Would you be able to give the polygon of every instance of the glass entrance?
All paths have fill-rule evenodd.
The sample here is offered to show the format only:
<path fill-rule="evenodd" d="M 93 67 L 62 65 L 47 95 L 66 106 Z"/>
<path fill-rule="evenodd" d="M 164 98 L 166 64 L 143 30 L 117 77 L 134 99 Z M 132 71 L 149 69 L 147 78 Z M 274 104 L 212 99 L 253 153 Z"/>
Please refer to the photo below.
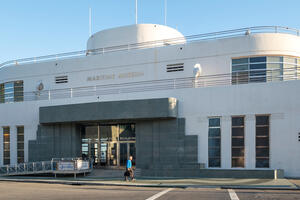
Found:
<path fill-rule="evenodd" d="M 126 162 L 129 156 L 132 156 L 133 158 L 133 165 L 135 165 L 135 156 L 136 158 L 135 149 L 135 142 L 127 142 L 123 143 L 124 142 L 120 143 L 120 166 L 126 166 Z"/>
<path fill-rule="evenodd" d="M 98 141 L 98 130 L 97 126 L 87 126 L 81 129 L 82 146 L 81 151 L 82 149 L 82 157 L 85 158 L 93 159 L 95 164 L 99 162 L 98 149 L 99 144 Z"/>
<path fill-rule="evenodd" d="M 127 160 L 129 156 L 133 156 L 133 163 L 135 166 L 135 124 L 125 124 L 105 125 L 99 124 L 92 126 L 83 126 L 82 131 L 82 154 L 83 158 L 89 158 L 94 160 L 94 165 L 109 166 L 125 166 Z"/>

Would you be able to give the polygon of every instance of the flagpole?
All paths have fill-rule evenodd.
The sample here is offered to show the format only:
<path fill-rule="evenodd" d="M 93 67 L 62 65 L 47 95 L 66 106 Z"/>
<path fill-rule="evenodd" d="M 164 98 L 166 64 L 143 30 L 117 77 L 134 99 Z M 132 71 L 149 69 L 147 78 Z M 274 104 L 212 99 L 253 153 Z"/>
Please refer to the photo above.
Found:
<path fill-rule="evenodd" d="M 92 31 L 92 17 L 91 14 L 92 16 L 92 11 L 90 7 L 89 10 L 89 37 L 91 37 Z"/>
<path fill-rule="evenodd" d="M 137 20 L 138 16 L 138 4 L 137 0 L 135 0 L 135 24 L 139 23 L 138 22 L 138 18 Z"/>
<path fill-rule="evenodd" d="M 164 22 L 166 26 L 167 24 L 167 0 L 165 0 L 165 2 L 164 9 L 165 7 L 164 12 Z"/>

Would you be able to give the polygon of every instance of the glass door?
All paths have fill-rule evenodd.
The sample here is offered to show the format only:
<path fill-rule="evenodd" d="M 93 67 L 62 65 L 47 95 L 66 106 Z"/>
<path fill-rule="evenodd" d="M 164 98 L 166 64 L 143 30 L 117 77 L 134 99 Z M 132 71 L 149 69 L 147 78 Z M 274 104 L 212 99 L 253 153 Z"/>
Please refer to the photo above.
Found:
<path fill-rule="evenodd" d="M 85 159 L 90 159 L 94 161 L 93 165 L 99 163 L 98 146 L 99 148 L 98 135 L 98 127 L 96 126 L 86 126 L 82 128 L 81 133 L 82 147 L 81 145 L 82 157 Z"/>
<path fill-rule="evenodd" d="M 132 156 L 133 157 L 132 164 L 135 165 L 135 160 L 136 156 L 135 151 L 136 151 L 135 146 L 135 142 L 121 142 L 120 145 L 120 166 L 126 166 L 127 158 L 128 160 L 129 156 Z"/>
<path fill-rule="evenodd" d="M 133 143 L 128 143 L 129 149 L 129 156 L 132 156 L 133 157 L 132 164 L 135 165 L 136 163 L 136 147 L 135 142 Z"/>
<path fill-rule="evenodd" d="M 83 127 L 81 132 L 82 134 L 82 157 L 85 158 L 93 159 L 95 164 L 103 166 L 125 166 L 127 160 L 129 156 L 133 156 L 133 164 L 135 165 L 135 124 L 118 124 L 116 125 L 107 125 L 85 126 Z"/>
<path fill-rule="evenodd" d="M 120 166 L 126 166 L 126 162 L 129 156 L 128 153 L 128 144 L 126 143 L 120 143 Z"/>

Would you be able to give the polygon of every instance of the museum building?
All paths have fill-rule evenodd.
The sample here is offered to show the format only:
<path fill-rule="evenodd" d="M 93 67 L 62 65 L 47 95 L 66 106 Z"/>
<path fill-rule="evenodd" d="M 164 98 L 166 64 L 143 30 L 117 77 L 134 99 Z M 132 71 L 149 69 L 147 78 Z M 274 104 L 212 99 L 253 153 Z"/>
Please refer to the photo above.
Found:
<path fill-rule="evenodd" d="M 134 158 L 134 164 L 143 176 L 173 176 L 190 177 L 214 175 L 218 177 L 227 176 L 225 172 L 267 172 L 277 169 L 282 169 L 286 177 L 300 177 L 300 41 L 299 30 L 283 27 L 255 27 L 189 36 L 184 36 L 177 30 L 166 26 L 154 24 L 139 24 L 103 30 L 94 34 L 88 39 L 86 50 L 82 51 L 10 61 L 0 64 L 0 166 L 37 161 L 46 161 L 55 158 L 70 158 L 79 157 L 93 159 L 97 167 L 122 168 L 131 154 Z"/>

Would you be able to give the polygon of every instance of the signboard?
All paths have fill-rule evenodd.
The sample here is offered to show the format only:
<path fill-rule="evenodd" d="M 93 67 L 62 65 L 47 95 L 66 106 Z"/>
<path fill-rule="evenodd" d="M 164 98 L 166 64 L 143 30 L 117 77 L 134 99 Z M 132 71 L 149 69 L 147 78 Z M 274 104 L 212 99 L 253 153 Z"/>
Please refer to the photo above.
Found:
<path fill-rule="evenodd" d="M 89 161 L 77 160 L 77 170 L 84 170 L 89 169 Z"/>
<path fill-rule="evenodd" d="M 57 165 L 57 169 L 60 171 L 62 171 L 75 170 L 74 162 L 66 161 L 59 161 Z"/>

